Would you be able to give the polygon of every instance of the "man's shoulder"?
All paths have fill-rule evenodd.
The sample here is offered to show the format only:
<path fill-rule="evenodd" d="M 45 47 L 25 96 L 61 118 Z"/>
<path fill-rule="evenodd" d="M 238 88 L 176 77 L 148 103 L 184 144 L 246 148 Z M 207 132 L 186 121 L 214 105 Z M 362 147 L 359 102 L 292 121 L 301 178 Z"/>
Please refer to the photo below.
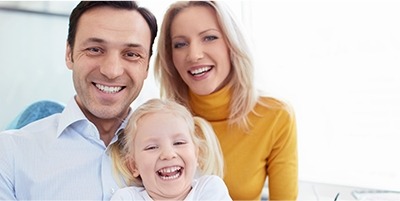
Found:
<path fill-rule="evenodd" d="M 23 127 L 19 129 L 15 129 L 5 130 L 0 132 L 0 135 L 7 135 L 11 137 L 11 138 L 26 137 L 31 137 L 46 134 L 44 133 L 55 132 L 57 131 L 58 123 L 59 125 L 60 114 L 55 114 L 44 118 L 30 123 Z"/>
<path fill-rule="evenodd" d="M 61 115 L 61 113 L 57 113 L 44 118 L 33 122 L 27 125 L 20 129 L 21 132 L 35 132 L 52 131 L 50 130 L 55 129 L 58 127 Z"/>

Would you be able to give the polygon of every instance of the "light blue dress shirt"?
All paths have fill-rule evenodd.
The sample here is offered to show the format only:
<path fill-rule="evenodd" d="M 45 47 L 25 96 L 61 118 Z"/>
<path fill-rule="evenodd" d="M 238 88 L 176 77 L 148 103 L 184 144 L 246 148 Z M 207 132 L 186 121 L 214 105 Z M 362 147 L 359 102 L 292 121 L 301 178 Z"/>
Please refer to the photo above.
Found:
<path fill-rule="evenodd" d="M 18 130 L 11 130 L 0 132 L 0 200 L 109 200 L 114 192 L 119 188 L 113 177 L 112 163 L 108 149 L 100 138 L 98 130 L 84 115 L 78 106 L 73 98 L 67 105 L 62 113 L 59 113 L 32 123 Z M 110 144 L 118 140 L 115 135 Z M 125 127 L 126 121 L 121 124 L 120 129 Z"/>

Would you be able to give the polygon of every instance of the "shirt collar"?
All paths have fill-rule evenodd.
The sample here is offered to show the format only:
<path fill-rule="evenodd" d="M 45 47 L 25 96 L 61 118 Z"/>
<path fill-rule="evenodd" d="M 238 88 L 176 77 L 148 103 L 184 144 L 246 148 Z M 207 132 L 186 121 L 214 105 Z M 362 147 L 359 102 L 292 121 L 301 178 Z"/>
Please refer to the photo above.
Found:
<path fill-rule="evenodd" d="M 65 129 L 76 122 L 81 121 L 87 121 L 89 124 L 89 121 L 85 116 L 79 107 L 74 97 L 73 99 L 72 97 L 62 112 L 57 130 L 57 137 L 58 137 L 62 134 Z"/>
<path fill-rule="evenodd" d="M 78 122 L 79 122 L 81 128 L 76 128 L 79 129 L 84 129 L 88 127 L 89 126 L 94 127 L 97 131 L 97 128 L 95 128 L 94 124 L 89 121 L 84 114 L 78 105 L 74 97 L 73 99 L 72 97 L 62 112 L 57 130 L 57 137 L 59 137 L 64 131 L 66 129 L 70 126 Z M 130 108 L 129 112 L 127 116 L 123 121 L 119 127 L 116 132 L 116 135 L 119 134 L 119 131 L 125 128 L 127 124 L 129 119 L 133 112 L 134 111 Z"/>

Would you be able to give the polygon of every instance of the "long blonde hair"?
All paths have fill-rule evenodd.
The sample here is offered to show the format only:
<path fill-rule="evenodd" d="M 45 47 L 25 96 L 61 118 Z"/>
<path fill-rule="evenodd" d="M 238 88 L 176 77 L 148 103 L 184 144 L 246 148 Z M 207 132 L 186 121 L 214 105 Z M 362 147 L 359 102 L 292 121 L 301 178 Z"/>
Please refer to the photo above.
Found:
<path fill-rule="evenodd" d="M 223 177 L 223 157 L 219 142 L 211 126 L 207 121 L 200 117 L 194 117 L 187 109 L 187 108 L 171 100 L 154 99 L 150 99 L 135 110 L 129 119 L 126 128 L 118 135 L 118 141 L 111 146 L 111 156 L 113 161 L 114 175 L 118 182 L 122 180 L 127 185 L 143 186 L 141 179 L 133 176 L 128 167 L 129 159 L 134 153 L 134 141 L 138 125 L 137 123 L 145 114 L 165 112 L 172 113 L 183 118 L 186 122 L 190 132 L 194 144 L 199 150 L 198 160 L 200 173 L 203 175 L 215 175 Z"/>
<path fill-rule="evenodd" d="M 232 68 L 231 79 L 228 84 L 231 88 L 233 98 L 230 101 L 230 110 L 229 125 L 237 124 L 241 128 L 248 130 L 250 127 L 247 116 L 251 112 L 258 100 L 258 92 L 255 87 L 254 82 L 254 73 L 253 60 L 250 52 L 249 42 L 243 32 L 243 29 L 236 19 L 232 12 L 220 1 L 178 1 L 170 6 L 164 16 L 158 41 L 158 51 L 155 60 L 154 70 L 155 77 L 159 84 L 161 90 L 160 93 L 161 97 L 172 99 L 188 107 L 189 107 L 188 87 L 178 73 L 173 62 L 172 55 L 171 25 L 176 15 L 181 11 L 192 6 L 203 6 L 210 7 L 215 11 L 218 22 L 226 39 L 230 52 L 230 57 Z"/>

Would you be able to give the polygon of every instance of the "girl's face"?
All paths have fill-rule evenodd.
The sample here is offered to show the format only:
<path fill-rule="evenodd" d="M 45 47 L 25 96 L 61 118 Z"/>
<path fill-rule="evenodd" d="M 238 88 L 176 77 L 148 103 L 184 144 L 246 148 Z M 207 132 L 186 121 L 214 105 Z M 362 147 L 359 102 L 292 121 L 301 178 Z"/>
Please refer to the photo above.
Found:
<path fill-rule="evenodd" d="M 208 95 L 222 88 L 228 82 L 227 78 L 231 70 L 229 51 L 225 37 L 222 32 L 217 21 L 215 11 L 211 8 L 203 6 L 194 6 L 186 8 L 176 15 L 171 25 L 172 56 L 175 67 L 184 81 L 193 92 L 200 95 Z"/>
<path fill-rule="evenodd" d="M 190 190 L 196 171 L 198 165 L 197 160 L 197 150 L 193 142 L 186 122 L 183 118 L 167 112 L 163 113 L 151 113 L 144 116 L 138 121 L 137 133 L 134 141 L 135 145 L 134 154 L 134 176 L 141 176 L 143 184 L 150 196 L 154 199 L 160 198 L 169 199 L 182 199 L 186 197 Z"/>

